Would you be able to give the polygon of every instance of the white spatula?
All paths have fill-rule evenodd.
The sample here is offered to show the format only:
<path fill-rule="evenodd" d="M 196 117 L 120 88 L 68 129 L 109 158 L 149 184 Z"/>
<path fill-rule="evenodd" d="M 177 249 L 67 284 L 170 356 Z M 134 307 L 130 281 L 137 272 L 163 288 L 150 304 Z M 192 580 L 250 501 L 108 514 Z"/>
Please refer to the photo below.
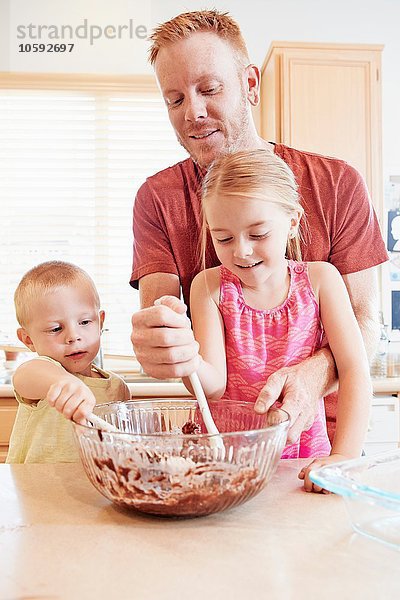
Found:
<path fill-rule="evenodd" d="M 210 443 L 214 449 L 221 449 L 222 457 L 223 458 L 225 454 L 225 447 L 219 431 L 214 421 L 203 389 L 197 373 L 195 372 L 188 376 L 196 398 L 208 433 L 217 435 L 215 437 L 210 437 Z"/>
<path fill-rule="evenodd" d="M 121 433 L 121 432 L 118 428 L 99 417 L 91 413 L 88 418 L 89 421 L 92 422 L 95 427 L 104 431 L 110 432 L 113 433 Z"/>

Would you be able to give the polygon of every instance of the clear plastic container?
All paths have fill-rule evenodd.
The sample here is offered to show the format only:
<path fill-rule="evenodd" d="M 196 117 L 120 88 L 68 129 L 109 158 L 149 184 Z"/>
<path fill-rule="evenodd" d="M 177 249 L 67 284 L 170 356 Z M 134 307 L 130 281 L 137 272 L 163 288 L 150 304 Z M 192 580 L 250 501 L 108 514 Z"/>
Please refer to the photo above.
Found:
<path fill-rule="evenodd" d="M 310 477 L 312 481 L 322 487 L 343 497 L 354 529 L 362 534 L 385 543 L 400 550 L 400 449 L 369 457 L 364 457 L 326 466 L 311 472 Z"/>

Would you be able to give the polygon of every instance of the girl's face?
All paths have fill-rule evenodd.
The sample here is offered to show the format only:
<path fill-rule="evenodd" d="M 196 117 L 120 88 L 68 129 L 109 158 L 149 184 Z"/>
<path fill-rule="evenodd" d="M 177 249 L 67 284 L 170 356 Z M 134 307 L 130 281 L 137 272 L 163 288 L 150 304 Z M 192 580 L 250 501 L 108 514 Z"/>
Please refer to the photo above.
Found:
<path fill-rule="evenodd" d="M 276 203 L 263 200 L 231 196 L 208 199 L 205 204 L 205 211 L 214 246 L 218 257 L 222 264 L 239 277 L 242 282 L 250 287 L 256 287 L 263 284 L 278 270 L 286 267 L 285 255 L 288 236 L 291 231 L 296 231 L 300 217 L 297 213 L 291 215 L 287 213 Z"/>

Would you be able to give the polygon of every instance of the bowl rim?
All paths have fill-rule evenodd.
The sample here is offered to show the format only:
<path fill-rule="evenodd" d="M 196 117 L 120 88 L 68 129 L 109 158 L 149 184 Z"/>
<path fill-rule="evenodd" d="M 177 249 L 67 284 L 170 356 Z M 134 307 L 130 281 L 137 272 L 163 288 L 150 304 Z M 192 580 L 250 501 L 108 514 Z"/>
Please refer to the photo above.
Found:
<path fill-rule="evenodd" d="M 218 437 L 225 437 L 238 436 L 246 434 L 262 433 L 279 429 L 288 431 L 290 423 L 290 417 L 287 413 L 287 419 L 276 425 L 271 425 L 263 428 L 238 431 L 226 432 L 215 434 L 206 433 L 192 434 L 175 433 L 167 435 L 167 432 L 149 433 L 113 432 L 105 431 L 97 427 L 89 425 L 85 425 L 73 422 L 74 428 L 79 429 L 101 432 L 102 436 L 111 436 L 131 438 L 133 437 L 143 439 L 149 438 L 151 439 L 163 437 L 173 437 L 177 439 L 206 439 Z M 94 407 L 94 411 L 98 408 L 114 405 L 132 405 L 147 404 L 166 402 L 166 408 L 168 408 L 168 403 L 177 401 L 183 405 L 182 408 L 192 408 L 199 405 L 195 398 L 150 398 L 141 400 L 117 401 L 99 404 Z M 226 403 L 233 403 L 237 406 L 243 406 L 254 407 L 255 402 L 230 400 L 208 400 L 209 404 Z"/>

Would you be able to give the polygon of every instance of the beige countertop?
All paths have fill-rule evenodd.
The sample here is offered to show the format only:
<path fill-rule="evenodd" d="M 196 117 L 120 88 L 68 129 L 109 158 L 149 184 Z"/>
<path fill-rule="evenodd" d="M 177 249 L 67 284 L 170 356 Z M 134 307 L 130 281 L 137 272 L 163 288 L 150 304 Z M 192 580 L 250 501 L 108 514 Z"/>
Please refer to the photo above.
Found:
<path fill-rule="evenodd" d="M 242 506 L 209 517 L 187 520 L 173 520 L 148 517 L 116 508 L 98 493 L 88 481 L 80 465 L 0 465 L 0 600 L 45 599 L 167 600 L 202 599 L 257 600 L 261 598 L 291 600 L 312 599 L 371 600 L 400 598 L 400 553 L 353 532 L 342 500 L 339 496 L 306 494 L 296 474 L 304 461 L 282 461 L 272 481 L 258 496 Z"/>
<path fill-rule="evenodd" d="M 190 394 L 179 380 L 171 381 L 161 381 L 138 374 L 136 376 L 132 375 L 129 376 L 128 385 L 131 391 L 133 397 L 139 397 L 137 398 L 152 396 L 171 397 L 190 396 Z M 387 378 L 385 379 L 372 379 L 373 388 L 375 393 L 393 393 L 400 392 L 400 378 Z M 12 397 L 13 393 L 12 386 L 7 384 L 0 384 L 0 397 Z"/>
<path fill-rule="evenodd" d="M 160 396 L 161 397 L 172 397 L 189 396 L 191 395 L 186 389 L 182 382 L 173 382 L 153 380 L 149 381 L 141 381 L 137 383 L 128 382 L 128 386 L 131 392 L 133 398 L 140 398 Z M 0 398 L 14 397 L 12 385 L 4 384 L 0 386 Z"/>

